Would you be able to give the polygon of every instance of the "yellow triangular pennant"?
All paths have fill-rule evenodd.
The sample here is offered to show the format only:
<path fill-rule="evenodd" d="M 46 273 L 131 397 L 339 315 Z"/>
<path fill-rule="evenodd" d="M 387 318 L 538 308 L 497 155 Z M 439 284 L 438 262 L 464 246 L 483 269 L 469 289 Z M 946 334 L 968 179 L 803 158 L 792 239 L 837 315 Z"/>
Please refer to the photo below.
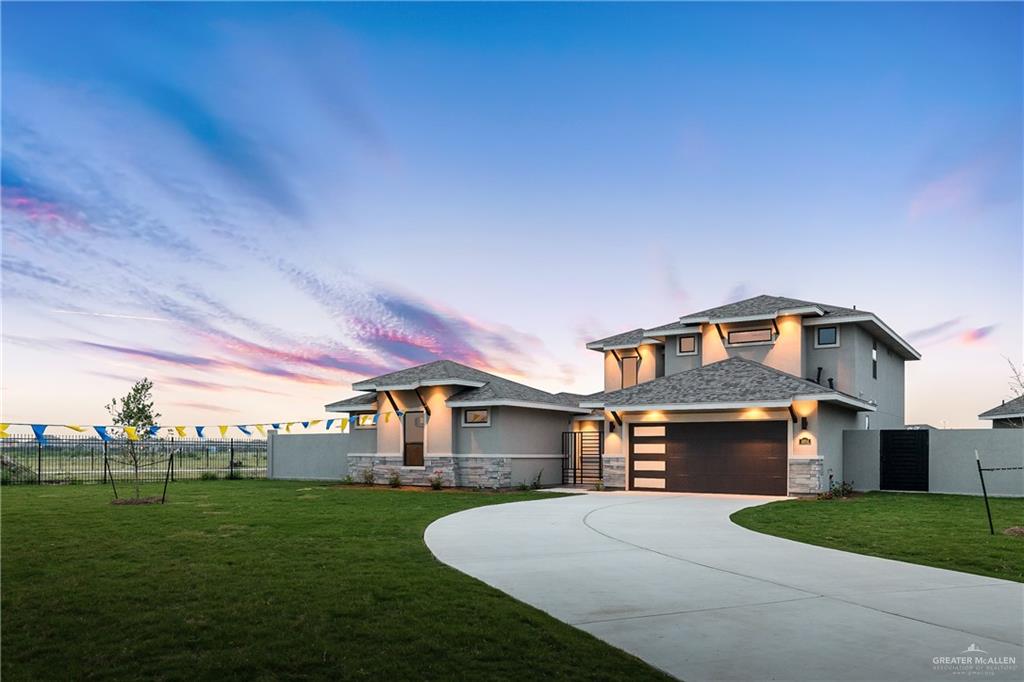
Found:
<path fill-rule="evenodd" d="M 63 426 L 65 426 L 65 428 L 81 433 L 85 431 L 85 430 L 82 426 L 76 425 L 68 424 Z"/>
<path fill-rule="evenodd" d="M 312 427 L 322 422 L 322 420 L 318 419 L 316 420 L 312 420 L 309 422 L 309 426 Z"/>
<path fill-rule="evenodd" d="M 179 437 L 183 438 L 186 437 L 186 426 L 175 426 L 174 428 L 177 433 Z"/>
<path fill-rule="evenodd" d="M 344 431 L 347 427 L 349 422 L 349 418 L 341 418 L 339 421 L 339 426 L 340 430 Z"/>
<path fill-rule="evenodd" d="M 10 425 L 7 423 L 0 423 L 0 438 L 6 438 L 11 436 L 5 432 Z"/>
<path fill-rule="evenodd" d="M 266 436 L 266 432 L 264 426 L 261 424 L 253 424 L 254 428 L 258 431 L 260 435 L 264 437 Z"/>
<path fill-rule="evenodd" d="M 230 426 L 224 425 L 218 425 L 218 427 L 220 434 L 221 438 L 224 438 L 229 427 Z"/>
<path fill-rule="evenodd" d="M 136 427 L 130 426 L 124 426 L 124 430 L 129 440 L 135 441 L 139 440 Z"/>

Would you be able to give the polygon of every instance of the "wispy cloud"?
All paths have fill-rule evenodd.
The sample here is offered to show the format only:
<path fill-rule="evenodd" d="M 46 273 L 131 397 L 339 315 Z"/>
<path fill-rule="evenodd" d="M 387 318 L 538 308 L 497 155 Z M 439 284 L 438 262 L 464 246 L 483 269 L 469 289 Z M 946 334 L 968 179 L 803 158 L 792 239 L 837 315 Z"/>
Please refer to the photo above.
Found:
<path fill-rule="evenodd" d="M 161 322 L 169 322 L 172 321 L 166 318 L 144 316 L 104 312 L 86 311 L 55 309 L 50 309 L 50 312 L 58 314 L 86 316 L 114 319 Z"/>
<path fill-rule="evenodd" d="M 992 334 L 996 329 L 998 325 L 993 324 L 969 329 L 961 336 L 964 344 L 971 345 L 976 344 L 981 342 Z"/>
<path fill-rule="evenodd" d="M 205 412 L 209 412 L 223 414 L 238 414 L 239 410 L 225 406 L 225 405 L 200 402 L 196 401 L 179 401 L 167 403 L 172 406 L 188 408 Z"/>
<path fill-rule="evenodd" d="M 962 325 L 962 317 L 955 317 L 926 327 L 913 330 L 907 333 L 906 337 L 908 341 L 920 345 L 926 345 L 947 339 L 957 334 Z"/>

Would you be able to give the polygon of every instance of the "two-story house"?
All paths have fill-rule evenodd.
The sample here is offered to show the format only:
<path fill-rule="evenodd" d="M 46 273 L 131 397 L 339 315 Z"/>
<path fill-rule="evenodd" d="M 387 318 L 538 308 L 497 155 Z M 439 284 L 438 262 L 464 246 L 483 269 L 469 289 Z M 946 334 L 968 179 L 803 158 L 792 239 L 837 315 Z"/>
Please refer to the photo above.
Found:
<path fill-rule="evenodd" d="M 353 384 L 360 395 L 325 406 L 328 411 L 353 414 L 349 469 L 357 478 L 370 469 L 380 479 L 397 470 L 405 482 L 423 484 L 440 471 L 447 484 L 499 487 L 534 481 L 544 484 L 603 481 L 606 486 L 639 490 L 781 495 L 817 493 L 826 488 L 830 479 L 843 480 L 843 430 L 904 427 L 904 363 L 921 355 L 873 313 L 775 296 L 759 296 L 684 316 L 665 325 L 628 331 L 586 344 L 603 355 L 604 391 L 591 395 L 553 394 L 449 361 L 432 362 Z"/>
<path fill-rule="evenodd" d="M 587 348 L 603 353 L 605 391 L 581 401 L 581 406 L 596 411 L 587 419 L 576 417 L 578 430 L 603 430 L 605 483 L 629 489 L 783 495 L 818 492 L 843 476 L 842 442 L 844 429 L 904 427 L 904 361 L 921 359 L 919 353 L 872 312 L 781 297 L 764 295 L 683 316 L 665 325 L 628 331 L 589 343 Z"/>

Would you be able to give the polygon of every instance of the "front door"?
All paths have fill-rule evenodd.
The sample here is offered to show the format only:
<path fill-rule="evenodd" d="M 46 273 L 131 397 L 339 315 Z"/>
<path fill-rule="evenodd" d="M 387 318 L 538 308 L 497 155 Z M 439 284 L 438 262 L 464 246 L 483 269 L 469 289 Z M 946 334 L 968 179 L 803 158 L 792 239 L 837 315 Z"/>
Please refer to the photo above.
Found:
<path fill-rule="evenodd" d="M 423 412 L 406 412 L 403 417 L 404 447 L 404 466 L 424 466 L 424 444 L 425 416 Z"/>

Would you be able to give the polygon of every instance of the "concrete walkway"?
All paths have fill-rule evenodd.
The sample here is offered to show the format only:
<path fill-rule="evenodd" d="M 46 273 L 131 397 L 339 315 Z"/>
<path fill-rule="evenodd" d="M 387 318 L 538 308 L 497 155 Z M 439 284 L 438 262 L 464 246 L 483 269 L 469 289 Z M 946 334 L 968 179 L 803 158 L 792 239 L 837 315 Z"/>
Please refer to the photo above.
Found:
<path fill-rule="evenodd" d="M 988 578 L 820 548 L 747 531 L 728 520 L 731 512 L 772 499 L 734 496 L 602 493 L 476 508 L 439 519 L 426 529 L 425 542 L 440 560 L 689 682 L 704 680 L 915 680 L 964 676 L 1018 680 L 1024 678 L 1024 585 Z M 953 657 L 968 658 L 974 667 L 944 660 Z M 992 663 L 998 657 L 1015 657 L 1014 663 Z M 527 661 L 530 652 L 517 652 Z"/>

